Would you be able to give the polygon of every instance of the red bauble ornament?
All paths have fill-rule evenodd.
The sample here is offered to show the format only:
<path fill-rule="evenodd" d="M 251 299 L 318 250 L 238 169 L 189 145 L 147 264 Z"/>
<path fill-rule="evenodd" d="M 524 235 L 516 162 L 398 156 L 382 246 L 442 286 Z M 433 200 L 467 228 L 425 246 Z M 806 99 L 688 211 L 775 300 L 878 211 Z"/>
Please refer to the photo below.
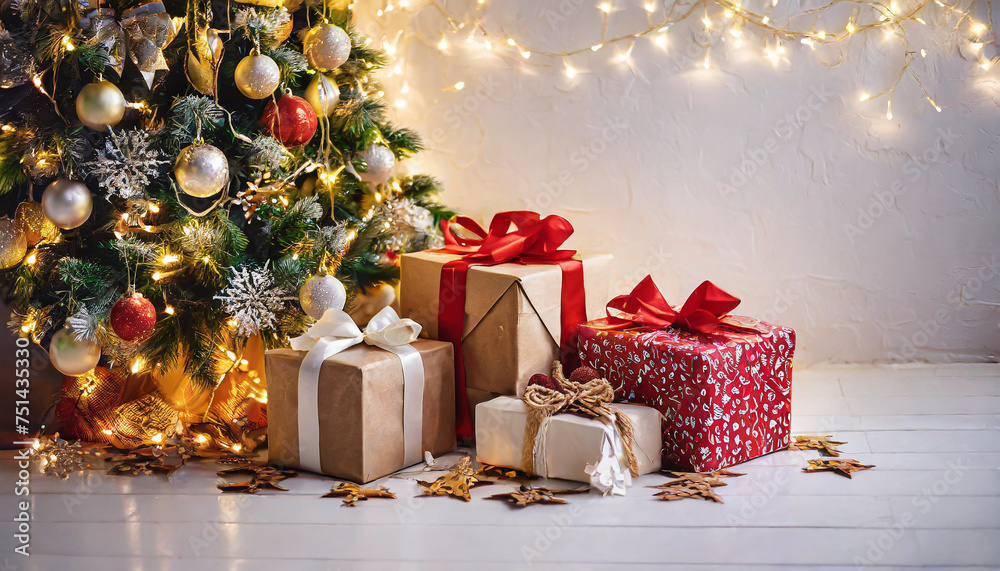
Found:
<path fill-rule="evenodd" d="M 156 311 L 152 303 L 139 293 L 121 298 L 113 307 L 110 314 L 110 321 L 113 331 L 123 340 L 129 342 L 144 339 L 153 331 L 156 319 Z"/>
<path fill-rule="evenodd" d="M 265 107 L 260 120 L 261 125 L 270 130 L 273 136 L 281 142 L 285 147 L 295 147 L 306 143 L 314 136 L 318 123 L 316 115 L 312 107 L 305 99 L 292 95 L 285 94 L 276 102 L 272 99 Z"/>

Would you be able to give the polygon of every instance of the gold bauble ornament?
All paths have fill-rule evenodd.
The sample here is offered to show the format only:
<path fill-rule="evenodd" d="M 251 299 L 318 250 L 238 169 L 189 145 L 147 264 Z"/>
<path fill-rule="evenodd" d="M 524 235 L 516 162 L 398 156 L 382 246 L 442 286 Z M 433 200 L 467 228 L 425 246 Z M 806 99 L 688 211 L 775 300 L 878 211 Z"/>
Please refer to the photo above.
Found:
<path fill-rule="evenodd" d="M 229 173 L 228 160 L 223 152 L 212 145 L 200 143 L 196 143 L 185 148 L 179 153 L 174 166 L 174 174 L 179 187 L 182 191 L 191 196 L 199 198 L 205 198 L 217 194 L 229 183 Z"/>
<path fill-rule="evenodd" d="M 321 24 L 311 29 L 306 35 L 303 41 L 303 50 L 311 66 L 318 71 L 322 72 L 336 69 L 348 60 L 351 50 L 351 40 L 347 33 L 340 27 L 332 24 Z"/>
<path fill-rule="evenodd" d="M 307 87 L 304 93 L 304 97 L 311 105 L 317 116 L 322 117 L 331 115 L 339 102 L 340 92 L 336 82 L 333 78 L 323 74 L 317 73 Z"/>
<path fill-rule="evenodd" d="M 61 178 L 54 181 L 47 186 L 43 193 L 41 204 L 45 215 L 56 226 L 65 230 L 70 230 L 78 227 L 88 220 L 93 208 L 93 199 L 88 187 L 82 183 L 65 178 Z"/>
<path fill-rule="evenodd" d="M 0 219 L 0 270 L 5 270 L 13 267 L 21 263 L 25 257 L 28 245 L 22 225 L 19 221 L 8 219 Z"/>
<path fill-rule="evenodd" d="M 98 131 L 105 131 L 110 127 L 117 125 L 123 118 L 126 107 L 126 101 L 120 89 L 109 81 L 103 80 L 98 82 L 90 83 L 82 88 L 76 99 L 76 111 L 81 123 L 91 129 Z"/>
<path fill-rule="evenodd" d="M 42 242 L 50 242 L 56 240 L 60 234 L 58 227 L 46 217 L 41 204 L 36 202 L 23 202 L 17 207 L 15 218 L 20 221 L 29 247 L 32 247 Z"/>
<path fill-rule="evenodd" d="M 281 80 L 280 68 L 272 58 L 261 54 L 251 54 L 240 61 L 235 71 L 235 81 L 240 92 L 247 97 L 253 99 L 262 99 L 270 96 L 280 84 Z"/>
<path fill-rule="evenodd" d="M 54 334 L 51 340 L 49 350 L 50 361 L 55 369 L 67 376 L 79 376 L 87 373 L 97 365 L 101 356 L 101 347 L 96 343 L 76 338 L 73 332 L 68 328 L 63 328 Z"/>

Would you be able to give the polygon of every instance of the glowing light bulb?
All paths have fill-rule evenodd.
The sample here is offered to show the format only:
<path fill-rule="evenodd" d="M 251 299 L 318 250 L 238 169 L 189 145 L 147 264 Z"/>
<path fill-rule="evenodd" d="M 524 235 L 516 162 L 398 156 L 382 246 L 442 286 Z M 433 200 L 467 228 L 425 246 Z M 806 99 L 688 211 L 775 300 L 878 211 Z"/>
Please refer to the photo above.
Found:
<path fill-rule="evenodd" d="M 568 64 L 565 64 L 565 68 L 564 72 L 567 77 L 570 78 L 574 78 L 578 73 L 578 71 L 574 68 Z"/>
<path fill-rule="evenodd" d="M 448 47 L 448 43 L 446 38 L 442 37 L 440 41 L 437 46 L 439 50 L 446 50 Z"/>
<path fill-rule="evenodd" d="M 167 305 L 164 310 L 166 314 L 171 315 L 175 314 L 175 308 L 174 310 L 173 306 Z"/>
<path fill-rule="evenodd" d="M 656 5 L 652 2 L 648 2 L 644 4 L 644 9 L 648 12 L 653 13 L 656 9 Z"/>
<path fill-rule="evenodd" d="M 929 103 L 933 106 L 938 113 L 942 112 L 942 108 L 938 105 L 937 105 L 935 101 L 928 96 L 926 98 Z"/>
<path fill-rule="evenodd" d="M 826 34 L 825 31 L 820 31 L 816 33 L 816 37 L 820 40 L 824 40 L 826 38 Z"/>
<path fill-rule="evenodd" d="M 710 69 L 710 57 L 707 53 L 704 59 L 703 64 L 704 69 Z"/>
<path fill-rule="evenodd" d="M 600 44 L 596 44 L 590 47 L 591 51 L 596 52 L 602 48 L 604 46 L 603 45 L 601 42 Z"/>
<path fill-rule="evenodd" d="M 846 30 L 849 34 L 853 34 L 856 29 L 853 22 L 848 22 L 847 27 L 846 25 Z"/>
<path fill-rule="evenodd" d="M 465 85 L 466 84 L 462 81 L 457 81 L 452 87 L 456 90 L 460 90 L 464 89 Z"/>
<path fill-rule="evenodd" d="M 653 42 L 659 47 L 666 50 L 667 44 L 667 36 L 665 33 L 654 37 Z"/>
<path fill-rule="evenodd" d="M 970 49 L 975 53 L 977 53 L 982 49 L 983 45 L 981 42 L 975 42 L 970 44 Z"/>
<path fill-rule="evenodd" d="M 702 20 L 703 26 L 707 29 L 711 28 L 712 23 L 709 17 L 706 15 Z"/>
<path fill-rule="evenodd" d="M 972 22 L 971 29 L 972 33 L 977 34 L 982 34 L 986 29 L 986 25 L 982 23 Z"/>
<path fill-rule="evenodd" d="M 516 46 L 516 41 L 512 38 L 508 38 L 507 40 L 507 44 L 510 46 Z"/>
<path fill-rule="evenodd" d="M 206 443 L 208 440 L 207 436 L 204 434 L 198 434 L 195 439 L 195 443 L 196 442 L 200 444 Z"/>
<path fill-rule="evenodd" d="M 526 59 L 530 58 L 531 54 L 531 52 L 527 50 L 519 50 L 522 58 Z"/>
<path fill-rule="evenodd" d="M 764 24 L 766 25 L 769 23 L 770 19 L 768 16 L 764 16 L 761 21 L 763 25 Z"/>
<path fill-rule="evenodd" d="M 893 116 L 892 111 L 891 100 L 888 100 L 887 103 L 886 119 L 888 120 L 892 120 Z"/>
<path fill-rule="evenodd" d="M 921 49 L 920 52 L 921 57 L 924 58 L 926 57 L 927 53 L 925 49 Z"/>
<path fill-rule="evenodd" d="M 600 11 L 606 14 L 610 12 L 612 8 L 611 4 L 608 2 L 602 2 L 598 7 Z"/>

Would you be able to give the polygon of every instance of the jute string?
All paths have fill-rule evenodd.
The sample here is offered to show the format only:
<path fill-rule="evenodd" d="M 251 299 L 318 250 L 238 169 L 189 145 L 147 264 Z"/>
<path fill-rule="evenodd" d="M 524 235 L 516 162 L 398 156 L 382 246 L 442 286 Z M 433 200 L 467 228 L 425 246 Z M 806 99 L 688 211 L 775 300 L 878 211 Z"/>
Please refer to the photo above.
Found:
<path fill-rule="evenodd" d="M 524 471 L 530 474 L 534 473 L 534 452 L 535 442 L 542 423 L 546 418 L 562 412 L 577 413 L 593 418 L 605 419 L 615 424 L 621 436 L 630 473 L 634 477 L 638 477 L 638 461 L 634 451 L 634 429 L 628 416 L 616 413 L 610 406 L 614 398 L 613 388 L 606 379 L 600 378 L 583 383 L 571 381 L 564 376 L 561 363 L 557 361 L 553 363 L 552 377 L 562 388 L 562 392 L 538 385 L 529 385 L 523 398 L 529 409 L 529 413 L 523 440 L 521 464 Z"/>

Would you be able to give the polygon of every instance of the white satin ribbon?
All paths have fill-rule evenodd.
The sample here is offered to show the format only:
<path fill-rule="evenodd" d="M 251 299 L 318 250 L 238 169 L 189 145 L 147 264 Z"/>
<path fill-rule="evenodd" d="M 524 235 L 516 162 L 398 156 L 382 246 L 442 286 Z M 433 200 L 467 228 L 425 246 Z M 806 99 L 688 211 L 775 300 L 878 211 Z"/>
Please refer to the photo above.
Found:
<path fill-rule="evenodd" d="M 423 363 L 419 352 L 409 344 L 419 337 L 421 326 L 411 319 L 401 319 L 391 307 L 386 307 L 373 317 L 362 332 L 347 313 L 339 309 L 331 308 L 302 336 L 291 339 L 291 347 L 298 351 L 308 351 L 299 369 L 298 388 L 298 413 L 299 463 L 301 468 L 322 473 L 320 454 L 320 435 L 318 401 L 318 387 L 320 370 L 325 360 L 353 346 L 363 342 L 398 355 L 402 365 L 404 390 L 403 409 L 404 465 L 409 466 L 422 461 L 422 422 L 424 379 Z"/>

